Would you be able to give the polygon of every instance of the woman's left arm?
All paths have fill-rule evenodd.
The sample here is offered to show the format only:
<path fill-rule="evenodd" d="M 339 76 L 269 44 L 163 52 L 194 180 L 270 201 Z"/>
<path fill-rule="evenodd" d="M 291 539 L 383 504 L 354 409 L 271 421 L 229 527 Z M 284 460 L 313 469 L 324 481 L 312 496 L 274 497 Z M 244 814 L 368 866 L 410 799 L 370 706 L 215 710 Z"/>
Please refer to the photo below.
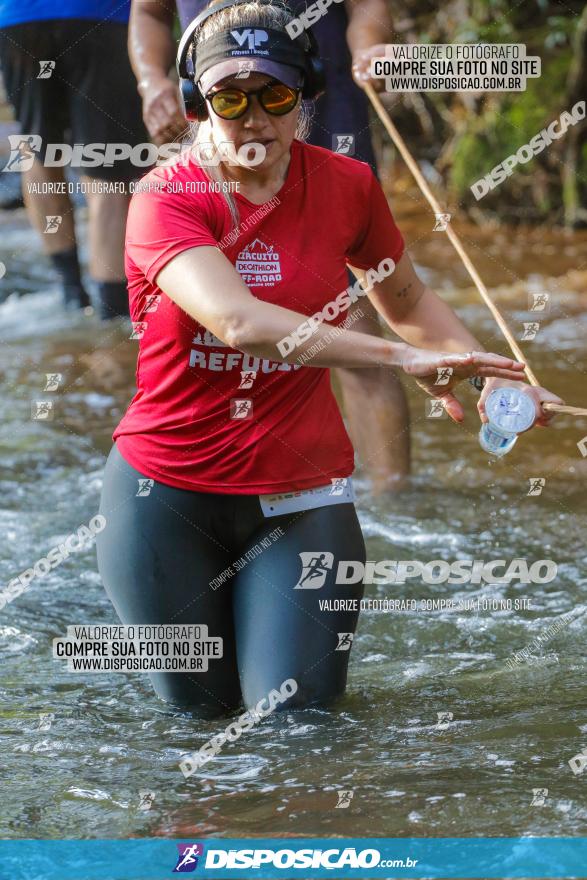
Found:
<path fill-rule="evenodd" d="M 462 377 L 456 379 L 438 387 L 436 370 L 426 375 L 425 356 L 418 349 L 453 352 L 467 352 L 474 363 L 476 353 L 486 350 L 463 324 L 453 310 L 432 290 L 418 278 L 408 254 L 404 253 L 392 273 L 374 285 L 367 295 L 390 329 L 414 348 L 414 363 L 404 367 L 429 394 L 446 398 L 447 412 L 458 421 L 463 420 L 462 408 L 450 391 Z M 536 425 L 548 425 L 553 415 L 541 409 L 541 402 L 562 403 L 562 400 L 545 389 L 526 385 L 524 390 L 531 394 L 537 407 Z M 501 384 L 512 384 L 500 379 L 488 379 L 478 406 L 481 421 L 486 421 L 484 402 L 490 390 Z M 350 265 L 351 269 L 364 285 L 365 271 Z"/>
<path fill-rule="evenodd" d="M 484 350 L 479 342 L 462 323 L 455 313 L 435 292 L 425 285 L 417 275 L 408 254 L 404 253 L 392 273 L 379 282 L 375 283 L 367 295 L 388 326 L 405 341 L 418 348 L 456 352 L 479 351 Z M 363 284 L 364 271 L 350 266 L 352 270 Z"/>

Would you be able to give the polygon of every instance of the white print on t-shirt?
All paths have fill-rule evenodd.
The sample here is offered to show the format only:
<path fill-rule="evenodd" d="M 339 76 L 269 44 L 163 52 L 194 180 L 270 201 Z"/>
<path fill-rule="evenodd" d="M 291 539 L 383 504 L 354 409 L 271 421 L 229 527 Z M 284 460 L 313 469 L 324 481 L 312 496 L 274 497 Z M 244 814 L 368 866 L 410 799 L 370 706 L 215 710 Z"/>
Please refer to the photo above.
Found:
<path fill-rule="evenodd" d="M 280 282 L 282 278 L 279 253 L 273 251 L 273 245 L 269 246 L 257 238 L 239 252 L 235 267 L 248 286 L 273 287 L 276 282 Z"/>
<path fill-rule="evenodd" d="M 299 364 L 290 364 L 277 362 L 266 359 L 261 359 L 235 351 L 230 353 L 218 352 L 209 352 L 191 349 L 189 363 L 190 368 L 199 367 L 203 369 L 214 371 L 230 371 L 237 369 L 242 373 L 243 371 L 256 373 L 261 372 L 266 374 L 276 371 L 295 371 L 301 369 L 303 365 Z"/>
<path fill-rule="evenodd" d="M 192 344 L 201 345 L 209 347 L 226 347 L 226 344 L 209 331 L 206 328 L 203 333 L 199 332 L 193 337 Z"/>

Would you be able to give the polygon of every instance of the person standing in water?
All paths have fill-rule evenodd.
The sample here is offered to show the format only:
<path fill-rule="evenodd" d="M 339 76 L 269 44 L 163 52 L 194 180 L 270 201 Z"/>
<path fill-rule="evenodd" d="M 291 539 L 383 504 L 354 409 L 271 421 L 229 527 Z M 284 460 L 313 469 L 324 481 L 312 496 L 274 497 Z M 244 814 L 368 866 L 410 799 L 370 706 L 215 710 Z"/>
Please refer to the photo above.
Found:
<path fill-rule="evenodd" d="M 359 85 L 368 74 L 371 56 L 384 54 L 383 44 L 392 41 L 393 33 L 386 0 L 347 0 L 333 3 L 312 29 L 317 39 L 326 79 L 325 92 L 314 103 L 308 142 L 331 150 L 339 147 L 339 137 L 350 134 L 354 138 L 350 155 L 369 164 L 377 176 L 377 165 L 372 143 L 368 98 Z M 397 373 L 375 365 L 367 369 L 338 367 L 335 371 L 351 433 L 361 463 L 370 477 L 374 492 L 401 488 L 410 469 L 410 438 L 408 402 Z M 174 14 L 177 9 L 183 29 L 207 7 L 206 0 L 134 0 L 129 26 L 129 45 L 131 60 L 143 101 L 144 121 L 155 143 L 171 142 L 185 133 L 186 123 L 176 83 L 168 74 L 175 52 L 173 34 Z M 362 301 L 351 309 L 355 331 L 382 336 L 378 314 L 370 303 Z M 296 16 L 305 12 L 306 0 L 293 0 L 289 4 Z M 369 80 L 377 91 L 383 87 L 382 79 Z"/>
<path fill-rule="evenodd" d="M 15 163 L 9 170 L 22 170 L 23 196 L 30 222 L 42 236 L 43 248 L 58 275 L 66 308 L 82 309 L 91 305 L 80 271 L 73 205 L 67 190 L 64 167 L 44 164 L 48 144 L 143 144 L 148 138 L 142 121 L 140 100 L 135 90 L 127 52 L 127 37 L 130 0 L 42 0 L 18 3 L 0 0 L 0 59 L 6 91 L 23 133 L 19 152 L 12 156 Z M 100 316 L 105 319 L 128 315 L 128 298 L 124 268 L 124 236 L 129 197 L 126 184 L 144 173 L 127 159 L 115 159 L 111 166 L 85 167 L 82 180 L 88 209 L 89 268 L 96 290 Z M 113 183 L 122 184 L 113 192 L 108 190 Z"/>
<path fill-rule="evenodd" d="M 97 536 L 98 566 L 104 586 L 123 624 L 197 624 L 222 641 L 222 657 L 210 659 L 207 672 L 150 674 L 156 692 L 163 700 L 194 711 L 218 714 L 252 706 L 291 679 L 297 690 L 281 707 L 327 705 L 345 691 L 350 650 L 337 650 L 342 633 L 349 645 L 357 625 L 362 584 L 336 585 L 337 564 L 343 560 L 365 561 L 365 547 L 353 500 L 353 450 L 330 386 L 330 367 L 398 369 L 443 403 L 452 420 L 462 421 L 464 411 L 453 391 L 460 380 L 475 376 L 488 378 L 481 400 L 500 381 L 518 382 L 524 365 L 484 350 L 445 303 L 417 277 L 380 185 L 367 164 L 303 142 L 303 99 L 312 100 L 324 86 L 315 42 L 307 32 L 292 42 L 285 29 L 293 14 L 282 3 L 256 1 L 208 11 L 181 39 L 178 63 L 190 116 L 200 119 L 196 146 L 230 144 L 244 164 L 225 159 L 216 169 L 198 162 L 196 148 L 146 174 L 131 202 L 126 241 L 131 317 L 140 331 L 136 394 L 117 428 L 105 469 L 100 509 L 107 525 Z M 375 308 L 402 343 L 344 328 L 349 301 L 347 265 L 363 279 Z M 244 58 L 239 38 L 258 29 L 266 35 L 261 48 L 253 38 L 244 50 L 250 73 L 245 80 L 237 76 Z M 547 391 L 523 385 L 535 401 L 538 423 L 549 423 L 540 403 L 559 399 Z M 311 317 L 324 313 L 309 338 L 297 331 Z M 342 610 L 321 611 L 321 600 L 347 599 Z M 251 168 L 243 160 L 261 146 L 262 161 Z M 238 184 L 237 192 L 218 192 L 217 183 Z M 322 569 L 319 577 L 305 577 L 318 559 Z M 436 385 L 438 374 L 449 369 L 448 384 Z M 186 76 L 188 54 L 194 73 Z M 331 319 L 333 301 L 340 313 Z"/>

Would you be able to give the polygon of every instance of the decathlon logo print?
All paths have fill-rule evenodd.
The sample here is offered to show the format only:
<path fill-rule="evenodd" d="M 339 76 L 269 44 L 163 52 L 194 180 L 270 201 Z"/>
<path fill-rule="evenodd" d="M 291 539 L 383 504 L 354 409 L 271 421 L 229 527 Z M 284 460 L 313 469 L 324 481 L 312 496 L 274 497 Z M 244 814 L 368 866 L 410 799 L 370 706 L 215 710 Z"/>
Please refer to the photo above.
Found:
<path fill-rule="evenodd" d="M 8 138 L 11 151 L 10 156 L 6 165 L 2 170 L 4 172 L 21 172 L 30 170 L 39 151 L 42 145 L 42 138 L 37 135 L 9 135 Z"/>
<path fill-rule="evenodd" d="M 248 286 L 273 287 L 275 283 L 282 280 L 280 260 L 279 254 L 273 250 L 273 245 L 269 246 L 259 239 L 255 239 L 239 253 L 235 266 L 243 280 Z"/>
<path fill-rule="evenodd" d="M 203 845 L 199 844 L 177 844 L 179 853 L 176 865 L 173 870 L 173 873 L 187 873 L 195 871 L 199 859 L 203 854 Z"/>
<path fill-rule="evenodd" d="M 303 552 L 299 554 L 302 565 L 302 572 L 298 581 L 293 589 L 319 589 L 324 585 L 328 570 L 332 570 L 334 559 L 332 552 Z"/>
<path fill-rule="evenodd" d="M 241 48 L 247 43 L 247 50 L 250 51 L 258 50 L 264 43 L 268 41 L 268 36 L 267 31 L 259 29 L 252 29 L 248 28 L 243 30 L 235 30 L 231 31 L 231 35 Z"/>

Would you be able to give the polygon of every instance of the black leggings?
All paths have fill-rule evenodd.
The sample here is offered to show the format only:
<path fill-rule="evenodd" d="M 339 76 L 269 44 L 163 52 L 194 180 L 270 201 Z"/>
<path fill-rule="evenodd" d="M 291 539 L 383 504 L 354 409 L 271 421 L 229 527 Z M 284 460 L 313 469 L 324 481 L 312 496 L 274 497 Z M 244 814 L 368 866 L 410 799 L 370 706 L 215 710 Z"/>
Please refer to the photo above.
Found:
<path fill-rule="evenodd" d="M 155 481 L 148 494 L 137 494 L 143 475 L 128 464 L 114 444 L 105 467 L 100 513 L 107 519 L 105 529 L 97 535 L 98 568 L 106 591 L 123 624 L 207 624 L 209 636 L 223 638 L 223 658 L 209 660 L 208 671 L 184 673 L 149 673 L 158 697 L 175 705 L 209 714 L 223 714 L 244 704 L 250 709 L 287 679 L 295 679 L 299 688 L 286 707 L 326 704 L 344 692 L 350 650 L 339 649 L 339 633 L 355 633 L 358 610 L 320 611 L 319 599 L 361 599 L 363 584 L 335 585 L 338 560 L 365 561 L 365 546 L 353 503 L 343 503 L 265 519 L 257 495 L 221 495 L 180 489 Z M 316 589 L 293 589 L 303 574 L 300 553 L 333 554 L 323 586 Z M 221 574 L 235 562 L 240 569 L 223 581 Z M 250 562 L 238 563 L 250 551 Z"/>

